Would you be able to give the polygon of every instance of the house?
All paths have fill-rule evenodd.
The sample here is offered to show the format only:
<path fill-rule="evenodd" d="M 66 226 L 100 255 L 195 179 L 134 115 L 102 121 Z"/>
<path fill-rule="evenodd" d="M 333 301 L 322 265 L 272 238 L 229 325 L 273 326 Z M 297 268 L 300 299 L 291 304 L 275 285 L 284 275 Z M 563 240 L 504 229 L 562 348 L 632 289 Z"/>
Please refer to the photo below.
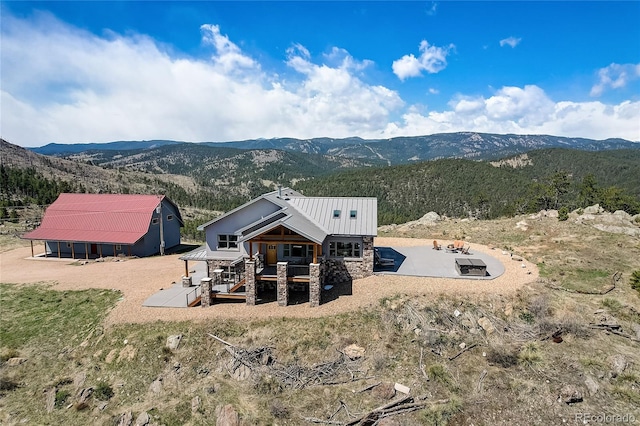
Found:
<path fill-rule="evenodd" d="M 374 238 L 377 234 L 377 199 L 360 197 L 306 197 L 292 189 L 279 187 L 276 191 L 265 194 L 199 227 L 207 235 L 204 247 L 181 258 L 185 260 L 207 261 L 207 277 L 212 278 L 211 287 L 202 288 L 202 306 L 210 304 L 209 293 L 216 297 L 244 297 L 249 305 L 255 305 L 259 292 L 270 288 L 277 290 L 277 300 L 280 305 L 288 305 L 290 290 L 299 289 L 308 290 L 311 307 L 319 305 L 325 285 L 330 285 L 368 276 L 373 273 L 374 259 Z"/>
<path fill-rule="evenodd" d="M 44 241 L 45 256 L 80 258 L 91 258 L 122 255 L 143 257 L 160 253 L 164 255 L 164 250 L 180 244 L 180 229 L 183 223 L 178 207 L 169 199 L 162 195 L 106 194 L 62 193 L 46 210 L 40 226 L 21 237 L 30 240 L 33 254 L 33 240 Z"/>

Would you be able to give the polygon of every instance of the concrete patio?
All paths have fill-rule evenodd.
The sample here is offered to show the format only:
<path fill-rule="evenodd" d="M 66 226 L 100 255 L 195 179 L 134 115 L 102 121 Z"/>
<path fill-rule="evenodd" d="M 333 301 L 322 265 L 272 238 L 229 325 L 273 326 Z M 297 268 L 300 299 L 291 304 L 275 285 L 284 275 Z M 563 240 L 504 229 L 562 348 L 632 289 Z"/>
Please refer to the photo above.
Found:
<path fill-rule="evenodd" d="M 381 257 L 394 259 L 394 266 L 383 268 L 374 267 L 374 274 L 383 274 L 459 279 L 490 280 L 496 278 L 506 272 L 503 264 L 495 257 L 482 253 L 470 250 L 470 254 L 450 253 L 445 250 L 434 250 L 432 246 L 417 246 L 413 247 L 377 247 Z M 462 276 L 456 271 L 455 258 L 476 259 L 482 260 L 486 264 L 487 276 Z"/>

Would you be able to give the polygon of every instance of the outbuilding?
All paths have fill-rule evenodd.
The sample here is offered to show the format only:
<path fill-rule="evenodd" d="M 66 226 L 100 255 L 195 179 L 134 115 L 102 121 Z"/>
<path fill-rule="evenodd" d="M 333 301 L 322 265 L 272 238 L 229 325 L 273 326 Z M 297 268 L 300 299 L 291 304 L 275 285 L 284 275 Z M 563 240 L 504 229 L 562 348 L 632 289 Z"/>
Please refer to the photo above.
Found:
<path fill-rule="evenodd" d="M 61 258 L 81 258 L 85 259 L 118 255 L 144 257 L 156 254 L 164 254 L 167 249 L 180 245 L 180 229 L 184 224 L 178 208 L 170 199 L 163 195 L 62 193 L 46 210 L 40 226 L 31 232 L 24 234 L 21 238 L 31 240 L 32 256 L 34 255 L 33 241 L 43 241 L 45 250 L 44 255 Z"/>

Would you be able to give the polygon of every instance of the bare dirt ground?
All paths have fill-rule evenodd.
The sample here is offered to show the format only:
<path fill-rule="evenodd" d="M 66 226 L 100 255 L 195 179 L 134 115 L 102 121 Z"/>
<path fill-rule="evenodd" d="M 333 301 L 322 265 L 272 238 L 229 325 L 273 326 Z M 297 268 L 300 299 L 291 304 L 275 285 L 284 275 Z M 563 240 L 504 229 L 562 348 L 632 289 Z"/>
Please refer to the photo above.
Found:
<path fill-rule="evenodd" d="M 110 259 L 104 262 L 91 261 L 83 265 L 81 261 L 72 261 L 68 259 L 32 259 L 30 247 L 18 248 L 0 253 L 0 282 L 20 284 L 39 283 L 51 283 L 54 290 L 79 290 L 91 288 L 119 290 L 124 296 L 109 314 L 105 324 L 138 323 L 165 321 L 205 320 L 211 318 L 257 319 L 287 317 L 318 317 L 343 313 L 378 304 L 380 299 L 401 295 L 492 295 L 510 295 L 523 286 L 538 279 L 538 268 L 528 261 L 520 262 L 513 261 L 500 250 L 474 244 L 473 250 L 492 255 L 501 261 L 505 267 L 505 273 L 494 280 L 451 279 L 380 275 L 353 281 L 352 295 L 342 295 L 313 309 L 306 303 L 281 307 L 275 302 L 249 307 L 242 303 L 220 303 L 208 308 L 173 308 L 143 307 L 142 302 L 162 288 L 167 288 L 175 281 L 179 281 L 184 272 L 184 263 L 175 255 L 127 260 L 115 262 Z M 378 237 L 376 241 L 376 246 L 432 246 L 432 240 L 407 238 Z"/>

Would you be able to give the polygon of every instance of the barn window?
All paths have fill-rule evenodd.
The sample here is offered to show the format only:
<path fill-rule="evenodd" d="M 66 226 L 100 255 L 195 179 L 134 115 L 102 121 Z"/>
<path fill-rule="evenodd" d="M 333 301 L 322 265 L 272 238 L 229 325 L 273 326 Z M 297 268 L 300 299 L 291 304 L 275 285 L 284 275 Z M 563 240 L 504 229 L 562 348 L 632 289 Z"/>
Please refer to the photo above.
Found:
<path fill-rule="evenodd" d="M 157 225 L 159 222 L 158 218 L 153 218 L 151 223 L 154 225 Z"/>
<path fill-rule="evenodd" d="M 167 215 L 167 221 L 171 221 L 175 218 L 174 217 L 173 215 Z"/>

